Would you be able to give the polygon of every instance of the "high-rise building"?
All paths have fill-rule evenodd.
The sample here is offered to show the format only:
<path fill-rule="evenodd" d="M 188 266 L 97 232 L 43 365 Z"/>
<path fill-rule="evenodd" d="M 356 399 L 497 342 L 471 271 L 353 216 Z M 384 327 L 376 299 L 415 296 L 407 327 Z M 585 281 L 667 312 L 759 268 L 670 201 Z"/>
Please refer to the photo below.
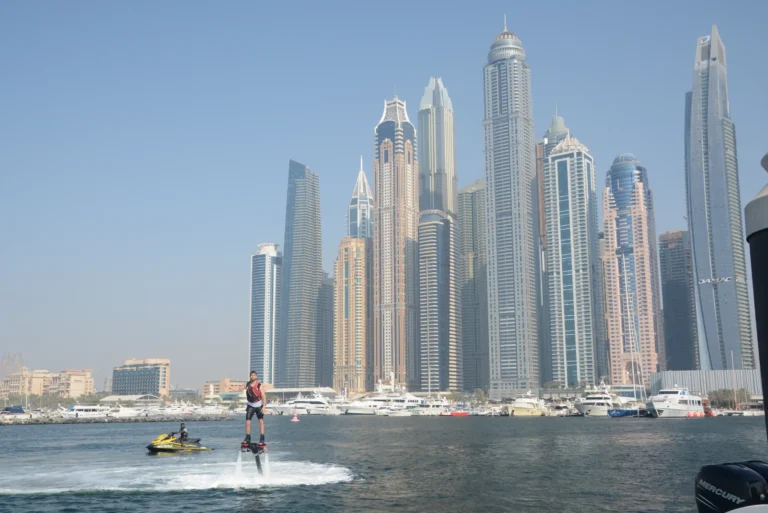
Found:
<path fill-rule="evenodd" d="M 276 346 L 279 340 L 281 297 L 281 284 L 282 256 L 278 251 L 278 245 L 274 243 L 259 244 L 257 252 L 251 256 L 251 302 L 250 335 L 250 365 L 246 372 L 256 371 L 259 378 L 263 383 L 275 384 L 275 358 Z"/>
<path fill-rule="evenodd" d="M 422 391 L 463 391 L 461 337 L 461 323 L 458 281 L 459 249 L 458 229 L 455 216 L 458 206 L 457 176 L 455 166 L 454 116 L 450 97 L 440 78 L 431 78 L 423 95 L 418 116 L 421 137 L 419 171 L 419 207 L 421 212 L 418 230 L 419 252 L 419 308 L 420 330 L 418 364 Z"/>
<path fill-rule="evenodd" d="M 743 222 L 740 195 L 735 128 L 731 119 L 728 95 L 726 51 L 716 26 L 712 26 L 712 35 L 699 38 L 696 50 L 692 91 L 686 94 L 685 123 L 685 161 L 688 223 L 693 257 L 700 360 L 702 369 L 728 369 L 732 364 L 737 368 L 755 368 L 755 355 L 751 324 L 749 297 L 745 263 Z"/>
<path fill-rule="evenodd" d="M 487 255 L 487 235 L 486 226 L 487 220 L 485 194 L 485 181 L 479 180 L 462 189 L 458 195 L 458 218 L 460 249 L 459 282 L 462 322 L 462 367 L 464 379 L 464 390 L 488 389 L 490 385 L 488 336 Z"/>
<path fill-rule="evenodd" d="M 421 101 L 418 117 L 420 138 L 419 169 L 419 207 L 420 211 L 431 210 L 440 210 L 452 216 L 456 214 L 458 197 L 457 176 L 455 164 L 454 116 L 451 99 L 440 78 L 430 78 Z"/>
<path fill-rule="evenodd" d="M 535 182 L 535 152 L 530 73 L 521 40 L 505 28 L 492 43 L 484 71 L 484 122 L 486 193 L 488 219 L 488 291 L 490 378 L 490 398 L 495 399 L 513 396 L 539 386 L 540 378 L 537 316 L 538 282 L 538 212 Z"/>
<path fill-rule="evenodd" d="M 666 368 L 673 371 L 700 370 L 696 318 L 695 288 L 694 286 L 690 239 L 687 231 L 670 231 L 659 236 L 659 252 L 661 283 L 663 304 L 664 328 L 666 348 Z"/>
<path fill-rule="evenodd" d="M 607 328 L 610 356 L 611 381 L 614 385 L 625 384 L 649 384 L 649 373 L 664 370 L 664 346 L 653 203 L 646 170 L 635 156 L 627 153 L 616 156 L 607 175 L 603 197 L 604 229 L 606 250 L 603 261 L 605 277 Z"/>
<path fill-rule="evenodd" d="M 333 388 L 339 392 L 345 391 L 348 397 L 373 389 L 372 356 L 373 345 L 372 326 L 373 293 L 372 280 L 372 242 L 370 238 L 345 237 L 341 242 L 334 272 L 334 355 Z"/>
<path fill-rule="evenodd" d="M 596 303 L 599 299 L 598 289 L 600 285 L 598 235 L 598 221 L 594 161 L 587 148 L 574 138 L 567 136 L 549 154 L 545 167 L 545 208 L 547 241 L 546 246 L 552 369 L 552 381 L 570 387 L 593 385 L 596 380 L 595 343 L 597 335 Z"/>
<path fill-rule="evenodd" d="M 313 387 L 317 385 L 316 366 L 317 307 L 322 277 L 321 233 L 319 187 L 319 178 L 307 166 L 291 160 L 289 166 L 282 278 L 280 343 L 277 352 L 278 368 L 277 383 L 283 387 Z"/>
<path fill-rule="evenodd" d="M 538 313 L 539 347 L 540 377 L 542 383 L 552 382 L 552 354 L 549 313 L 549 296 L 547 270 L 547 240 L 545 205 L 545 165 L 548 161 L 549 156 L 558 143 L 570 135 L 570 131 L 566 126 L 562 117 L 557 115 L 557 110 L 550 126 L 542 139 L 536 140 L 536 174 L 538 235 L 538 255 L 539 267 L 537 288 L 538 292 L 537 309 Z"/>
<path fill-rule="evenodd" d="M 419 282 L 420 344 L 419 363 L 421 391 L 426 392 L 449 391 L 463 391 L 462 357 L 460 336 L 461 325 L 457 266 L 459 258 L 458 234 L 455 220 L 451 216 L 440 210 L 426 210 L 421 212 L 419 227 Z"/>
<path fill-rule="evenodd" d="M 124 360 L 123 365 L 113 368 L 112 385 L 111 392 L 116 395 L 135 395 L 152 394 L 160 397 L 168 396 L 170 388 L 170 361 L 166 359 L 145 359 L 141 360 Z"/>
<path fill-rule="evenodd" d="M 370 189 L 363 167 L 363 160 L 361 155 L 360 168 L 348 210 L 346 235 L 350 237 L 361 238 L 372 238 L 374 234 L 373 227 L 373 195 Z"/>
<path fill-rule="evenodd" d="M 374 300 L 374 342 L 373 367 L 375 380 L 390 381 L 393 377 L 395 382 L 416 390 L 419 386 L 416 369 L 418 349 L 418 294 L 417 290 L 418 268 L 417 256 L 418 198 L 418 168 L 416 130 L 408 119 L 405 102 L 396 97 L 390 101 L 385 101 L 384 112 L 375 129 L 374 167 Z"/>
<path fill-rule="evenodd" d="M 606 287 L 604 262 L 607 254 L 607 247 L 604 232 L 598 232 L 598 250 L 599 260 L 597 276 L 599 281 L 595 306 L 597 329 L 597 337 L 595 341 L 595 361 L 597 369 L 597 378 L 602 381 L 610 381 L 610 356 L 607 326 L 607 313 L 605 287 Z"/>
<path fill-rule="evenodd" d="M 317 335 L 316 340 L 317 347 L 316 364 L 316 382 L 318 386 L 325 387 L 331 387 L 333 383 L 333 373 L 334 351 L 333 344 L 334 338 L 333 334 L 334 324 L 334 279 L 328 276 L 328 273 L 324 272 L 320 288 L 318 300 Z"/>

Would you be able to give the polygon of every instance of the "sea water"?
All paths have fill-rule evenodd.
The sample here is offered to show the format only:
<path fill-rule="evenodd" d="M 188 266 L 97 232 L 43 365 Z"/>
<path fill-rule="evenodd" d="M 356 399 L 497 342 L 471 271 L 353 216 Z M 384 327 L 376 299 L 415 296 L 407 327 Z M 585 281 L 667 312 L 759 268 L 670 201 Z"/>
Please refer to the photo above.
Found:
<path fill-rule="evenodd" d="M 291 423 L 288 416 L 267 417 L 268 455 L 261 455 L 265 475 L 259 475 L 252 453 L 239 453 L 242 425 L 238 422 L 187 422 L 191 435 L 215 451 L 151 456 L 144 447 L 159 433 L 172 431 L 176 424 L 100 424 L 0 427 L 0 511 L 24 512 L 105 511 L 177 512 L 236 511 L 505 511 L 547 513 L 574 511 L 695 511 L 693 478 L 701 465 L 737 460 L 768 458 L 763 418 L 731 418 L 660 420 L 655 419 L 391 417 L 303 416 L 303 423 Z"/>

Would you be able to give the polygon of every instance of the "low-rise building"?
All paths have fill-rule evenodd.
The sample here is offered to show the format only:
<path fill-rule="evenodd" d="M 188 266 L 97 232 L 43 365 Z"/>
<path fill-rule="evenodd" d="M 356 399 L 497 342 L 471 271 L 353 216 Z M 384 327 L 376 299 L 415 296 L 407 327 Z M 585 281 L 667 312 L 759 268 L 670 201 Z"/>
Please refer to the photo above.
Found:
<path fill-rule="evenodd" d="M 145 359 L 143 360 L 125 360 L 122 366 L 114 367 L 113 371 L 111 392 L 116 395 L 154 394 L 163 397 L 168 397 L 170 390 L 170 361 L 166 359 Z"/>
<path fill-rule="evenodd" d="M 751 395 L 762 396 L 762 383 L 759 369 L 738 369 L 736 370 L 703 370 L 681 371 L 667 371 L 650 374 L 651 394 L 657 394 L 659 390 L 677 387 L 687 388 L 691 392 L 698 395 L 705 395 L 716 390 L 747 390 Z"/>
<path fill-rule="evenodd" d="M 199 397 L 198 391 L 194 389 L 184 388 L 177 388 L 179 387 L 170 389 L 169 397 L 173 399 L 183 399 L 185 400 L 198 399 Z"/>
<path fill-rule="evenodd" d="M 245 389 L 246 383 L 245 381 L 235 381 L 228 378 L 224 378 L 217 381 L 208 381 L 204 382 L 201 388 L 201 396 L 206 400 L 216 400 L 224 393 L 241 392 Z"/>
<path fill-rule="evenodd" d="M 65 369 L 54 377 L 50 386 L 49 393 L 58 395 L 64 398 L 76 398 L 94 393 L 94 382 L 91 369 Z"/>

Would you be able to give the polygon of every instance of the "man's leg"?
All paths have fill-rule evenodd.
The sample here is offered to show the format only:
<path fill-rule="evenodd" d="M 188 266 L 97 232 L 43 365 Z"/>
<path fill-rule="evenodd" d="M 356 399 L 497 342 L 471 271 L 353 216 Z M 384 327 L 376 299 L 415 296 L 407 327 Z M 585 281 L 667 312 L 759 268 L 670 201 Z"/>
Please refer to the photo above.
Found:
<path fill-rule="evenodd" d="M 257 413 L 257 418 L 259 423 L 260 433 L 260 443 L 265 443 L 265 436 L 263 414 L 263 408 L 262 409 L 261 407 Z"/>
<path fill-rule="evenodd" d="M 252 420 L 248 419 L 246 421 L 246 435 L 249 436 L 250 436 L 251 421 Z"/>

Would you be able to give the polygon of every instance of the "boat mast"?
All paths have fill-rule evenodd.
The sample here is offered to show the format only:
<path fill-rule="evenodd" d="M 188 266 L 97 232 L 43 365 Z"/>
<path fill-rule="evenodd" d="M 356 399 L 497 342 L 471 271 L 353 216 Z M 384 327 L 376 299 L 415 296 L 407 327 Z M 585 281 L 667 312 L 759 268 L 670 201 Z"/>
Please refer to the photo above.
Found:
<path fill-rule="evenodd" d="M 738 410 L 739 408 L 736 395 L 736 388 L 735 371 L 735 367 L 733 350 L 731 350 L 732 370 L 732 388 L 734 403 L 734 409 Z"/>

